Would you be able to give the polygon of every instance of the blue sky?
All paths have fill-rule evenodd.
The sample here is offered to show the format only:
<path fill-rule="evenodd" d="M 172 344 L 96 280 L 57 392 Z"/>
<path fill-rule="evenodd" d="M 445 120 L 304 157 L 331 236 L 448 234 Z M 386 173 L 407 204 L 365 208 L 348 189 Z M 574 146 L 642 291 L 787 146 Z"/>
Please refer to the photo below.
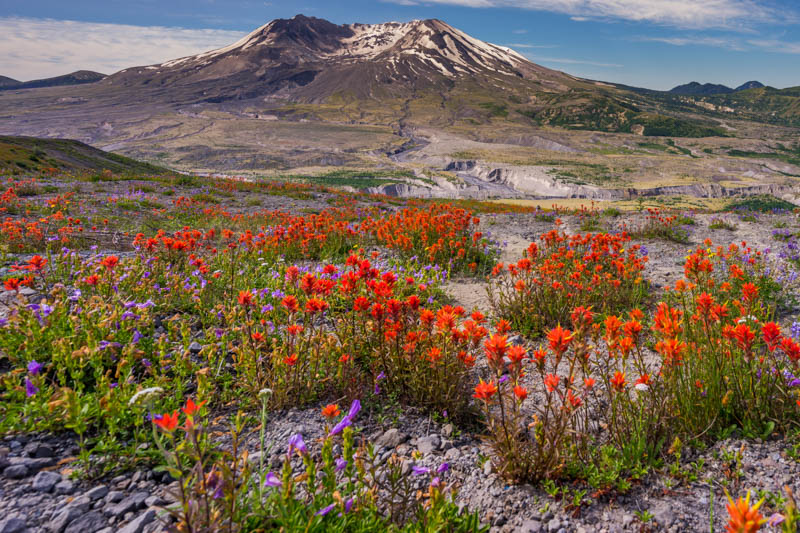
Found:
<path fill-rule="evenodd" d="M 61 74 L 83 68 L 109 73 L 130 66 L 154 63 L 223 46 L 273 18 L 285 18 L 301 13 L 341 23 L 439 18 L 480 39 L 512 47 L 535 62 L 580 76 L 663 90 L 692 80 L 737 85 L 752 79 L 780 88 L 800 85 L 800 0 L 311 0 L 288 1 L 226 0 L 0 0 L 0 74 L 23 80 Z"/>

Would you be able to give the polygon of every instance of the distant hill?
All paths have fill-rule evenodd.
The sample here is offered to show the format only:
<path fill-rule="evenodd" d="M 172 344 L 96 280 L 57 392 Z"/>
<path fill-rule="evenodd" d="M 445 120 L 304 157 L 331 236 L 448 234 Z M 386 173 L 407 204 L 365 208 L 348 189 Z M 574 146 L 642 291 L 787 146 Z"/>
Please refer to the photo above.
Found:
<path fill-rule="evenodd" d="M 17 80 L 4 76 L 0 76 L 0 88 L 9 86 L 13 86 L 18 85 L 22 83 Z"/>
<path fill-rule="evenodd" d="M 693 81 L 692 82 L 674 87 L 674 88 L 667 92 L 674 94 L 688 96 L 705 96 L 727 94 L 745 90 L 766 87 L 758 81 L 748 81 L 734 89 L 721 84 L 715 84 L 707 83 L 703 84 Z"/>
<path fill-rule="evenodd" d="M 766 86 L 758 81 L 748 81 L 735 89 L 735 91 L 740 91 L 752 89 L 756 89 L 765 87 Z"/>
<path fill-rule="evenodd" d="M 707 83 L 703 84 L 694 81 L 687 84 L 676 86 L 668 92 L 675 94 L 693 96 L 724 94 L 734 92 L 734 90 L 724 85 Z"/>
<path fill-rule="evenodd" d="M 0 90 L 9 90 L 26 89 L 48 87 L 76 85 L 98 82 L 107 76 L 101 73 L 86 70 L 83 70 L 60 76 L 24 82 L 20 82 L 11 78 L 0 76 Z"/>
<path fill-rule="evenodd" d="M 146 174 L 164 174 L 172 172 L 167 169 L 95 148 L 78 141 L 62 139 L 48 139 L 14 136 L 0 136 L 0 170 L 15 173 L 39 172 L 46 168 L 53 168 L 69 171 L 96 171 L 109 170 L 117 174 L 139 173 Z"/>

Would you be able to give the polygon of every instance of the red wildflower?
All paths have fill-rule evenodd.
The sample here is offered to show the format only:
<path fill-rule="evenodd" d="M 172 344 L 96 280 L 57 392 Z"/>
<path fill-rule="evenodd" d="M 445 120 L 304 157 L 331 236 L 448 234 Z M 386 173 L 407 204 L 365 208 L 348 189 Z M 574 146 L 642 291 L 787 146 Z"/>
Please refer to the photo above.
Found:
<path fill-rule="evenodd" d="M 491 401 L 492 396 L 497 392 L 497 387 L 493 381 L 486 383 L 481 379 L 479 383 L 475 388 L 474 398 L 487 402 Z"/>
<path fill-rule="evenodd" d="M 545 377 L 544 382 L 548 392 L 551 393 L 557 388 L 560 380 L 560 376 L 549 374 Z"/>
<path fill-rule="evenodd" d="M 729 521 L 726 529 L 726 533 L 756 533 L 766 521 L 759 511 L 759 509 L 763 502 L 763 499 L 753 505 L 750 504 L 750 492 L 748 491 L 746 498 L 739 498 L 735 503 L 727 492 L 728 502 L 726 506 L 729 516 Z"/>
<path fill-rule="evenodd" d="M 782 336 L 780 327 L 775 322 L 770 322 L 762 325 L 762 330 L 763 338 L 769 350 L 773 351 L 777 348 Z"/>
<path fill-rule="evenodd" d="M 514 393 L 517 398 L 521 401 L 523 401 L 527 398 L 528 394 L 528 393 L 527 389 L 521 386 L 518 385 L 514 387 Z"/>
<path fill-rule="evenodd" d="M 284 358 L 284 363 L 289 366 L 293 366 L 297 363 L 298 359 L 298 354 L 294 353 L 289 356 Z"/>
<path fill-rule="evenodd" d="M 20 286 L 20 280 L 17 278 L 9 278 L 4 281 L 4 287 L 6 291 L 18 291 Z"/>
<path fill-rule="evenodd" d="M 619 391 L 623 390 L 626 383 L 625 378 L 625 373 L 617 371 L 611 379 L 610 382 L 613 387 Z"/>
<path fill-rule="evenodd" d="M 547 337 L 551 350 L 560 356 L 566 351 L 572 338 L 572 334 L 571 331 L 563 328 L 560 325 L 548 332 Z"/>
<path fill-rule="evenodd" d="M 253 297 L 252 293 L 248 291 L 240 291 L 238 295 L 238 303 L 243 306 L 249 306 L 254 304 Z"/>
<path fill-rule="evenodd" d="M 732 334 L 736 341 L 738 346 L 745 351 L 749 351 L 755 338 L 755 335 L 747 324 L 743 323 L 740 323 L 733 329 Z"/>
<path fill-rule="evenodd" d="M 172 432 L 177 428 L 178 422 L 178 412 L 176 409 L 172 414 L 166 413 L 158 417 L 153 417 L 153 422 L 159 427 L 168 432 Z"/>
<path fill-rule="evenodd" d="M 288 295 L 283 298 L 281 302 L 282 306 L 290 313 L 298 312 L 299 308 L 299 304 L 296 297 L 292 295 Z"/>
<path fill-rule="evenodd" d="M 742 297 L 745 302 L 753 302 L 758 296 L 759 290 L 757 286 L 750 282 L 747 282 L 742 287 Z"/>
<path fill-rule="evenodd" d="M 34 255 L 29 261 L 28 266 L 25 268 L 28 270 L 39 271 L 43 270 L 47 263 L 47 259 L 39 255 Z"/>
<path fill-rule="evenodd" d="M 119 261 L 118 257 L 114 255 L 110 255 L 103 258 L 100 264 L 108 270 L 113 270 L 117 265 Z"/>
<path fill-rule="evenodd" d="M 182 410 L 187 416 L 192 417 L 198 412 L 206 402 L 205 400 L 196 405 L 193 400 L 189 398 L 186 403 Z"/>
<path fill-rule="evenodd" d="M 341 412 L 337 404 L 329 404 L 323 408 L 321 412 L 324 417 L 330 420 L 338 416 Z"/>

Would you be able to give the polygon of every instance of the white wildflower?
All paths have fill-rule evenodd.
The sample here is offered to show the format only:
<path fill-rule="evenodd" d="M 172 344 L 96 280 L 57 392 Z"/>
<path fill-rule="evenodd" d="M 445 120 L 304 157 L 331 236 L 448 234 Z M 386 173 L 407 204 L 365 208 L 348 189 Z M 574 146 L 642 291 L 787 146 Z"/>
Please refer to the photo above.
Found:
<path fill-rule="evenodd" d="M 155 396 L 159 395 L 165 391 L 160 387 L 151 387 L 139 391 L 132 396 L 129 401 L 129 405 L 135 405 L 141 401 L 146 400 L 151 396 Z"/>

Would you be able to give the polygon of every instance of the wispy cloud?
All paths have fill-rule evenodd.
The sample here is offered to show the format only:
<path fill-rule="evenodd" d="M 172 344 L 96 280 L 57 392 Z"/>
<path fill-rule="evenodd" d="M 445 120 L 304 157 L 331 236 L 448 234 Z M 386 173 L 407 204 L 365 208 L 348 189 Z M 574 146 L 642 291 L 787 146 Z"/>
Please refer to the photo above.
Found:
<path fill-rule="evenodd" d="M 62 20 L 9 17 L 0 17 L 0 74 L 24 81 L 63 74 L 82 69 L 92 70 L 109 74 L 127 67 L 152 64 L 225 46 L 234 42 L 243 36 L 242 32 L 211 29 L 193 29 L 83 22 Z"/>
<path fill-rule="evenodd" d="M 684 28 L 746 28 L 756 23 L 769 22 L 791 23 L 798 20 L 797 13 L 784 8 L 779 11 L 767 4 L 765 0 L 423 0 L 387 0 L 405 4 L 428 4 L 432 3 L 454 5 L 476 8 L 514 8 L 554 12 L 569 15 L 575 20 L 610 19 L 647 22 Z"/>
<path fill-rule="evenodd" d="M 748 48 L 736 39 L 721 37 L 683 36 L 667 36 L 663 37 L 655 36 L 637 36 L 632 39 L 638 42 L 655 42 L 668 44 L 676 46 L 706 46 L 715 47 L 738 51 L 742 51 Z"/>
<path fill-rule="evenodd" d="M 788 54 L 800 54 L 800 42 L 785 41 L 778 39 L 767 38 L 755 39 L 754 38 L 743 40 L 733 37 L 675 36 L 636 36 L 631 39 L 638 42 L 656 42 L 679 46 L 707 46 L 736 51 L 751 51 L 756 50 Z"/>
<path fill-rule="evenodd" d="M 622 68 L 625 66 L 621 64 L 600 62 L 588 60 L 569 58 L 543 57 L 525 54 L 526 57 L 532 61 L 536 62 L 551 63 L 575 65 L 588 65 L 607 68 Z"/>
<path fill-rule="evenodd" d="M 511 48 L 520 49 L 548 49 L 557 48 L 557 45 L 550 44 L 538 45 L 540 44 L 520 43 L 509 43 L 504 45 Z"/>
<path fill-rule="evenodd" d="M 750 45 L 773 52 L 793 54 L 800 54 L 800 42 L 790 42 L 773 39 L 753 39 L 747 41 Z"/>

